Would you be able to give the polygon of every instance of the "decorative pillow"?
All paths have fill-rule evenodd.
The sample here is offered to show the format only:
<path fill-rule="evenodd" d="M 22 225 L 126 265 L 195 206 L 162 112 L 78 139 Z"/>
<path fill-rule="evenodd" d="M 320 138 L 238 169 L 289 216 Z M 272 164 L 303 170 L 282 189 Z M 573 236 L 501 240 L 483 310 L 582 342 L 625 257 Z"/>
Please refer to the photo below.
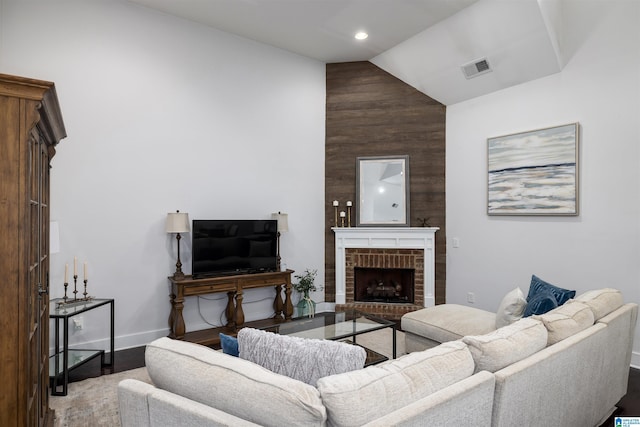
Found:
<path fill-rule="evenodd" d="M 296 379 L 315 386 L 318 379 L 327 376 L 363 368 L 366 357 L 366 351 L 360 346 L 341 342 L 328 340 L 308 339 L 297 337 L 277 334 L 251 328 L 243 328 L 238 333 L 238 340 L 240 352 L 240 358 L 251 361 L 276 373 Z"/>
<path fill-rule="evenodd" d="M 523 317 L 524 312 L 527 302 L 521 289 L 519 287 L 507 293 L 500 303 L 496 316 L 496 329 L 510 324 L 518 320 Z"/>
<path fill-rule="evenodd" d="M 588 305 L 593 312 L 595 321 L 600 319 L 623 305 L 623 298 L 621 292 L 618 290 L 610 288 L 604 288 L 604 289 L 588 291 L 575 298 L 575 301 L 579 301 Z"/>
<path fill-rule="evenodd" d="M 477 336 L 466 336 L 461 340 L 468 345 L 475 362 L 475 372 L 486 370 L 492 373 L 527 357 L 545 348 L 547 344 L 547 330 L 540 321 L 530 318 L 524 318 L 488 334 Z"/>
<path fill-rule="evenodd" d="M 547 345 L 552 345 L 576 333 L 588 328 L 594 324 L 594 315 L 591 309 L 587 304 L 573 300 L 570 300 L 565 304 L 543 315 L 532 317 L 535 319 L 542 321 L 548 332 Z"/>
<path fill-rule="evenodd" d="M 532 297 L 528 302 L 523 313 L 523 317 L 528 317 L 532 315 L 538 315 L 543 314 L 551 310 L 555 309 L 558 305 L 557 301 L 553 293 L 549 292 L 539 292 Z"/>
<path fill-rule="evenodd" d="M 358 426 L 366 424 L 385 415 L 419 400 L 472 375 L 474 368 L 474 362 L 466 345 L 460 341 L 452 341 L 424 351 L 414 352 L 393 360 L 359 370 L 319 379 L 317 386 L 328 414 L 327 425 L 338 426 Z"/>
<path fill-rule="evenodd" d="M 233 356 L 237 357 L 239 356 L 238 341 L 236 337 L 231 336 L 221 333 L 219 334 L 221 346 L 223 353 Z"/>
<path fill-rule="evenodd" d="M 554 296 L 557 302 L 557 305 L 562 305 L 568 300 L 575 297 L 576 291 L 574 290 L 569 290 L 557 287 L 541 279 L 534 275 L 532 275 L 530 286 L 527 298 L 528 303 L 534 295 L 541 292 L 551 292 Z"/>

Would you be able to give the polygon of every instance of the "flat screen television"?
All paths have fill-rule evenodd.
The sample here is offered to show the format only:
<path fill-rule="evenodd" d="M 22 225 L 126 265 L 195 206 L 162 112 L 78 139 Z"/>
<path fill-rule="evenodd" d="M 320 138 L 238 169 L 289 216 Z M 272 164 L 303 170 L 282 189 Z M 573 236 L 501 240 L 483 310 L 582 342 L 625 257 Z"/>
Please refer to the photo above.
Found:
<path fill-rule="evenodd" d="M 193 278 L 238 274 L 243 274 L 276 271 L 277 267 L 277 220 L 193 220 L 192 227 L 192 274 Z"/>

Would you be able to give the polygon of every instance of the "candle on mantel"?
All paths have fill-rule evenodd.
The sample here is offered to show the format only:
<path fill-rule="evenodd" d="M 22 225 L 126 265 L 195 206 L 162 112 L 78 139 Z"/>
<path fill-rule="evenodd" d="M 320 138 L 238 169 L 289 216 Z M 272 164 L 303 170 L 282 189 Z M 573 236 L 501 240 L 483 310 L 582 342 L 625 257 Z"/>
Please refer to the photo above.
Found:
<path fill-rule="evenodd" d="M 352 202 L 351 201 L 347 201 L 346 204 L 347 207 L 351 207 L 352 206 Z"/>
<path fill-rule="evenodd" d="M 333 206 L 335 207 L 339 206 L 339 202 L 338 200 L 334 200 L 333 202 Z"/>
<path fill-rule="evenodd" d="M 340 217 L 344 218 L 346 215 L 345 211 L 341 211 L 340 213 Z"/>
<path fill-rule="evenodd" d="M 87 262 L 84 262 L 84 280 L 86 281 L 88 277 L 87 270 Z"/>
<path fill-rule="evenodd" d="M 68 283 L 68 264 L 65 264 L 64 281 L 64 283 Z"/>
<path fill-rule="evenodd" d="M 77 257 L 74 257 L 74 276 L 78 277 L 77 276 Z"/>

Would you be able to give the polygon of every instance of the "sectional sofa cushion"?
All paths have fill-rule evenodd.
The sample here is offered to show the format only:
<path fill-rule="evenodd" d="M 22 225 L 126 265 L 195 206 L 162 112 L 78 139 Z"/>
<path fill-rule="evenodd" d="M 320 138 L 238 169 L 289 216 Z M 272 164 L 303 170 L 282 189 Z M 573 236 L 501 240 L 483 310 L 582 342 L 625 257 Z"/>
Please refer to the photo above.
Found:
<path fill-rule="evenodd" d="M 279 427 L 286 425 L 303 425 L 320 426 L 326 424 L 326 409 L 322 403 L 318 390 L 312 386 L 285 376 L 277 374 L 249 361 L 227 355 L 204 346 L 183 341 L 166 338 L 158 339 L 147 345 L 145 354 L 146 366 L 153 384 L 157 387 L 261 425 Z"/>
<path fill-rule="evenodd" d="M 394 360 L 360 370 L 322 378 L 318 382 L 317 386 L 327 410 L 329 426 L 353 426 L 362 425 L 394 411 L 472 375 L 474 368 L 474 362 L 466 345 L 459 341 L 442 344 L 428 350 L 408 354 Z"/>
<path fill-rule="evenodd" d="M 243 328 L 238 333 L 239 357 L 254 362 L 276 373 L 290 377 L 314 386 L 319 378 L 363 368 L 366 358 L 366 351 L 361 346 L 330 340 L 309 339 L 292 336 L 282 335 L 251 328 Z"/>
<path fill-rule="evenodd" d="M 440 343 L 458 340 L 467 335 L 480 335 L 496 329 L 496 314 L 491 312 L 472 307 L 455 304 L 441 304 L 408 313 L 402 316 L 401 325 L 403 331 L 423 337 L 426 337 L 431 340 Z"/>
<path fill-rule="evenodd" d="M 610 288 L 605 288 L 603 289 L 588 291 L 576 297 L 575 300 L 587 304 L 593 312 L 595 320 L 595 322 L 623 305 L 623 298 L 621 292 L 618 290 Z"/>
<path fill-rule="evenodd" d="M 524 312 L 527 302 L 521 289 L 519 287 L 507 293 L 502 300 L 496 313 L 496 329 L 510 324 L 518 320 L 523 317 Z"/>
<path fill-rule="evenodd" d="M 547 331 L 541 321 L 531 318 L 523 318 L 510 325 L 503 327 L 485 335 L 464 337 L 462 341 L 467 344 L 475 362 L 475 372 L 486 370 L 490 372 L 495 372 L 509 365 L 525 358 L 545 348 L 547 344 Z"/>
<path fill-rule="evenodd" d="M 533 316 L 533 318 L 542 321 L 548 332 L 547 345 L 552 345 L 576 333 L 588 328 L 594 324 L 594 315 L 592 309 L 586 304 L 575 300 L 571 300 L 561 306 L 540 316 Z"/>

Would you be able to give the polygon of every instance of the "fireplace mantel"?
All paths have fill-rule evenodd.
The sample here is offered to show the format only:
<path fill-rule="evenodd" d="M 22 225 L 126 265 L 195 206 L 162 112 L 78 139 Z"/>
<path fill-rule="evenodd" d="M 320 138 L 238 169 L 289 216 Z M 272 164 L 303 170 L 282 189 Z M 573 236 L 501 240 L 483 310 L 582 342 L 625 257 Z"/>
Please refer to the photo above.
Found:
<path fill-rule="evenodd" d="M 433 227 L 334 227 L 335 239 L 335 261 L 336 305 L 345 304 L 346 298 L 346 269 L 345 254 L 346 250 L 351 248 L 374 249 L 420 249 L 424 251 L 424 307 L 435 306 L 435 233 L 439 228 Z"/>

